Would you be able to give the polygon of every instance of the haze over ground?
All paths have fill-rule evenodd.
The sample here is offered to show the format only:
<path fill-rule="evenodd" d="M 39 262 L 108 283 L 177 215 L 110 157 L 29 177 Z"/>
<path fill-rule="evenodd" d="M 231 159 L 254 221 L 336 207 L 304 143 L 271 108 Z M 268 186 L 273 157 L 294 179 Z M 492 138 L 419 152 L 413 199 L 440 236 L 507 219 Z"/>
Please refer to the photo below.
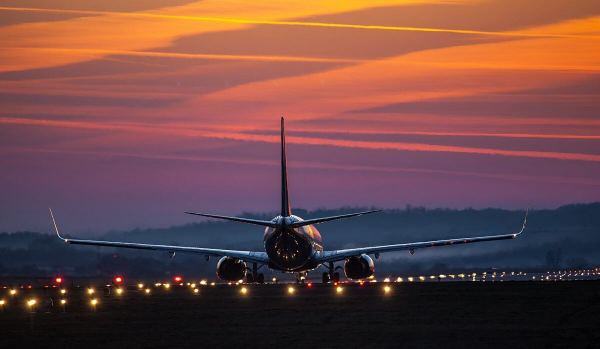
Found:
<path fill-rule="evenodd" d="M 113 229 L 169 227 L 198 221 L 181 213 L 188 210 L 225 214 L 275 211 L 279 198 L 279 116 L 287 119 L 289 175 L 292 205 L 308 209 L 365 206 L 397 208 L 408 204 L 427 207 L 523 209 L 529 200 L 539 209 L 600 200 L 600 77 L 600 1 L 380 1 L 376 2 L 332 1 L 242 2 L 220 1 L 75 1 L 9 0 L 0 2 L 0 231 L 47 231 L 50 224 L 47 207 L 52 206 L 63 229 L 89 236 Z"/>
<path fill-rule="evenodd" d="M 377 277 L 410 273 L 418 275 L 497 268 L 509 270 L 553 270 L 593 268 L 600 264 L 600 203 L 583 205 L 568 205 L 555 210 L 531 210 L 526 231 L 517 239 L 476 244 L 416 250 L 412 256 L 406 251 L 382 254 L 381 258 L 374 262 Z M 131 277 L 168 277 L 180 273 L 190 277 L 202 277 L 215 278 L 215 257 L 206 263 L 203 256 L 179 253 L 172 259 L 164 252 L 78 246 L 66 244 L 53 235 L 51 226 L 43 234 L 22 232 L 10 234 L 0 232 L 0 277 L 38 277 L 58 275 L 81 276 L 110 276 L 119 274 Z M 322 235 L 325 249 L 338 249 L 463 237 L 515 233 L 521 228 L 524 212 L 493 209 L 479 210 L 452 210 L 446 209 L 430 210 L 408 207 L 401 210 L 388 210 L 375 214 L 316 225 Z M 232 222 L 212 221 L 160 229 L 138 229 L 131 231 L 115 231 L 103 234 L 96 238 L 112 241 L 120 241 L 261 251 L 263 247 L 262 236 L 264 230 L 260 227 Z M 350 208 L 338 210 L 296 211 L 303 216 L 312 218 L 347 213 L 355 210 Z M 64 235 L 78 237 L 82 233 L 61 227 Z M 319 278 L 323 268 L 309 274 L 311 278 Z M 272 214 L 249 215 L 264 220 Z M 278 277 L 282 277 L 281 273 L 274 273 Z"/>

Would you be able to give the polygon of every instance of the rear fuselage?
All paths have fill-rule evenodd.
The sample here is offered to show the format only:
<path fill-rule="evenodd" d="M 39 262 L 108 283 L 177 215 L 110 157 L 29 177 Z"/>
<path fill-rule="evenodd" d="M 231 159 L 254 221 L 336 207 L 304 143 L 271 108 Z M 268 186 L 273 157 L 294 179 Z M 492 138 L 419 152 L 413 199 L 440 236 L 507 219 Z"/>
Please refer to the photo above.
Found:
<path fill-rule="evenodd" d="M 310 225 L 294 228 L 293 223 L 303 221 L 300 217 L 292 215 L 287 217 L 278 216 L 271 221 L 278 225 L 274 228 L 269 227 L 265 229 L 264 238 L 264 244 L 265 250 L 270 260 L 269 266 L 271 269 L 289 272 L 302 272 L 311 270 L 318 267 L 314 258 L 316 253 L 323 251 L 321 235 L 315 227 Z"/>

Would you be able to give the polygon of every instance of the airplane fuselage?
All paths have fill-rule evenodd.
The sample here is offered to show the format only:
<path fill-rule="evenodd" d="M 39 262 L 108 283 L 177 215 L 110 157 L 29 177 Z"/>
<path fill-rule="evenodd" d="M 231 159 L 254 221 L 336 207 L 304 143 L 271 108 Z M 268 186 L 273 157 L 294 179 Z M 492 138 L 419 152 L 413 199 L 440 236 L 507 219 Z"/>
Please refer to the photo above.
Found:
<path fill-rule="evenodd" d="M 323 251 L 322 240 L 321 236 L 317 229 L 312 225 L 303 226 L 294 228 L 291 224 L 302 221 L 302 218 L 293 215 L 287 217 L 277 216 L 271 222 L 276 223 L 276 227 L 266 227 L 264 235 L 264 244 L 265 250 L 270 260 L 269 265 L 271 269 L 289 272 L 302 272 L 312 270 L 319 266 L 315 258 L 316 253 Z"/>

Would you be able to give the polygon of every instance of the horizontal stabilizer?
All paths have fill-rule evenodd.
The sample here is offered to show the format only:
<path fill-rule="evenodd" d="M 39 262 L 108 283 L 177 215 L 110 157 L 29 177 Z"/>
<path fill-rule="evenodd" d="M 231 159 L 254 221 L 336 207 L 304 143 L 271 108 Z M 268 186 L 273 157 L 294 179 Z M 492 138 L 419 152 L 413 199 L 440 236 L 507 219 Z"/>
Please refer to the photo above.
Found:
<path fill-rule="evenodd" d="M 226 220 L 256 225 L 263 226 L 271 227 L 275 227 L 277 225 L 271 221 L 267 221 L 251 219 L 239 217 L 234 217 L 217 215 L 200 213 L 190 212 L 186 212 L 184 213 L 194 215 L 206 217 Z"/>
<path fill-rule="evenodd" d="M 381 210 L 370 210 L 372 211 L 367 211 L 349 214 L 335 216 L 327 217 L 312 219 L 305 220 L 293 223 L 292 226 L 295 227 L 299 227 L 309 225 L 317 224 L 330 221 L 343 219 L 353 217 L 359 216 L 367 214 L 379 212 Z"/>

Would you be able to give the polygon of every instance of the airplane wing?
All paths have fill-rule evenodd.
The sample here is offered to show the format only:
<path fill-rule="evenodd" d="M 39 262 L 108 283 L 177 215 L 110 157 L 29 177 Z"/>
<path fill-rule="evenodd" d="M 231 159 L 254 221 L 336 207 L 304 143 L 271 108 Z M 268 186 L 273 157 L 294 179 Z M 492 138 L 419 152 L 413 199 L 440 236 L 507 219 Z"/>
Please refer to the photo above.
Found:
<path fill-rule="evenodd" d="M 525 230 L 529 208 L 528 208 L 525 215 L 525 219 L 523 223 L 522 228 L 518 233 L 498 235 L 478 237 L 462 238 L 442 240 L 400 244 L 378 246 L 350 249 L 330 251 L 324 251 L 318 254 L 316 258 L 317 262 L 320 263 L 333 262 L 343 260 L 349 257 L 356 256 L 363 254 L 377 254 L 387 252 L 405 250 L 411 250 L 438 246 L 442 246 L 463 244 L 497 240 L 512 239 L 517 237 Z"/>
<path fill-rule="evenodd" d="M 83 245 L 87 245 L 113 247 L 139 249 L 148 250 L 163 251 L 173 253 L 177 252 L 201 254 L 201 255 L 218 257 L 225 256 L 236 258 L 249 262 L 254 262 L 264 264 L 269 263 L 269 258 L 265 252 L 242 251 L 234 250 L 204 248 L 177 246 L 159 245 L 135 243 L 123 242 L 117 242 L 90 240 L 63 238 L 60 234 L 58 229 L 51 208 L 50 211 L 56 232 L 56 233 L 59 238 L 67 243 Z"/>

